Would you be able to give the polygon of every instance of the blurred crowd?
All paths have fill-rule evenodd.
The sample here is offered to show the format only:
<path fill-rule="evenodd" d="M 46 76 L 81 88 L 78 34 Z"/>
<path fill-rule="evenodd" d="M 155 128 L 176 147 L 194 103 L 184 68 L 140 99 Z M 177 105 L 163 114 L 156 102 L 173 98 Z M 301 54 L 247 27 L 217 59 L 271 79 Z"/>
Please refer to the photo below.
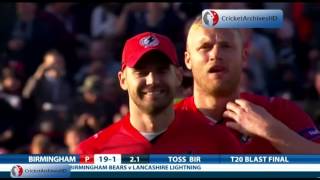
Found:
<path fill-rule="evenodd" d="M 320 15 L 320 3 L 208 3 L 150 3 L 59 3 L 32 3 L 25 2 L 21 3 L 1 3 L 0 8 L 0 71 L 0 153 L 74 153 L 76 145 L 82 140 L 92 135 L 101 129 L 117 121 L 128 112 L 127 94 L 120 89 L 116 73 L 120 70 L 122 47 L 127 38 L 145 31 L 150 31 L 166 35 L 172 39 L 177 48 L 180 63 L 184 67 L 184 55 L 186 34 L 191 21 L 205 9 L 282 9 L 284 13 L 284 23 L 282 29 L 242 29 L 249 51 L 249 57 L 247 65 L 243 72 L 242 81 L 242 91 L 248 91 L 267 96 L 278 96 L 295 101 L 302 108 L 312 117 L 316 124 L 320 127 Z M 184 80 L 176 100 L 192 95 L 192 75 L 184 68 Z"/>

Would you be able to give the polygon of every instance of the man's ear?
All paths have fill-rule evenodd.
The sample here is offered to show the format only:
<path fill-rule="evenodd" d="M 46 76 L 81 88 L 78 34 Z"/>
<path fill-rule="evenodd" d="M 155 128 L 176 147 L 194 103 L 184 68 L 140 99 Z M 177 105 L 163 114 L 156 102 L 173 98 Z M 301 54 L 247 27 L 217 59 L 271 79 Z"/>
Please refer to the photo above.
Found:
<path fill-rule="evenodd" d="M 191 62 L 190 53 L 187 51 L 185 51 L 184 54 L 184 58 L 186 67 L 190 70 L 191 70 Z"/>
<path fill-rule="evenodd" d="M 121 88 L 126 91 L 128 89 L 127 86 L 126 71 L 126 69 L 123 70 L 118 72 L 118 77 L 120 85 Z"/>

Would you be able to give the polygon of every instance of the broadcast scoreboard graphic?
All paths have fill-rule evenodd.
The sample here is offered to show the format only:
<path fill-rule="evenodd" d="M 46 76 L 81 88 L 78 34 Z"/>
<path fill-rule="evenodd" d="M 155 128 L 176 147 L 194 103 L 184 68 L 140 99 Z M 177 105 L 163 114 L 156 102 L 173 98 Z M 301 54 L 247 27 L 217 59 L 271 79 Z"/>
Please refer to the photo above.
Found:
<path fill-rule="evenodd" d="M 253 177 L 282 177 L 286 178 L 293 177 L 302 177 L 313 178 L 320 177 L 320 155 L 266 155 L 262 154 L 256 155 L 183 155 L 172 154 L 132 155 L 108 154 L 72 155 L 36 155 L 21 154 L 17 155 L 0 155 L 0 177 L 23 178 L 43 178 L 47 177 L 58 178 L 95 177 L 190 177 L 230 177 L 234 178 Z"/>

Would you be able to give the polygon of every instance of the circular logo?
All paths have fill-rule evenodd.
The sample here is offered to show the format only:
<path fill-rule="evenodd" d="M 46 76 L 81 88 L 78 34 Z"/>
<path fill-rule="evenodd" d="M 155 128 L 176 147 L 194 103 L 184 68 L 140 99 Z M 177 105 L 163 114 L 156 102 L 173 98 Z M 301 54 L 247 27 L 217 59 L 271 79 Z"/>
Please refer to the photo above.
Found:
<path fill-rule="evenodd" d="M 219 20 L 219 16 L 218 15 L 215 11 L 211 10 L 205 10 L 203 14 L 203 15 L 202 19 L 204 24 L 207 26 L 211 26 L 211 27 L 217 24 Z"/>
<path fill-rule="evenodd" d="M 23 168 L 19 165 L 15 165 L 17 166 L 13 166 L 11 170 L 11 176 L 14 177 L 18 177 L 22 175 L 23 173 Z"/>
<path fill-rule="evenodd" d="M 144 37 L 139 41 L 140 45 L 146 48 L 149 47 L 154 47 L 158 45 L 159 45 L 159 40 L 154 36 L 147 36 L 145 37 Z"/>

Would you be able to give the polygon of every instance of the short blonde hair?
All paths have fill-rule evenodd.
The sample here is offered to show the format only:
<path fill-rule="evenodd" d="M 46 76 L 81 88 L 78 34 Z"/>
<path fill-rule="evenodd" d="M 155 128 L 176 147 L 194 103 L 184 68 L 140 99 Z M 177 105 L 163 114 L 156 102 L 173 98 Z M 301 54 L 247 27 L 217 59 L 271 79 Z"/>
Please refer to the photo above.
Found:
<path fill-rule="evenodd" d="M 187 44 L 186 42 L 186 49 L 188 45 L 188 40 L 190 32 L 193 28 L 204 28 L 202 22 L 202 15 L 198 15 L 193 21 L 190 26 L 187 34 L 186 40 Z M 238 31 L 238 33 L 243 45 L 245 44 L 245 40 L 244 35 L 242 30 L 238 28 L 233 28 L 233 31 L 234 29 L 237 33 Z"/>

